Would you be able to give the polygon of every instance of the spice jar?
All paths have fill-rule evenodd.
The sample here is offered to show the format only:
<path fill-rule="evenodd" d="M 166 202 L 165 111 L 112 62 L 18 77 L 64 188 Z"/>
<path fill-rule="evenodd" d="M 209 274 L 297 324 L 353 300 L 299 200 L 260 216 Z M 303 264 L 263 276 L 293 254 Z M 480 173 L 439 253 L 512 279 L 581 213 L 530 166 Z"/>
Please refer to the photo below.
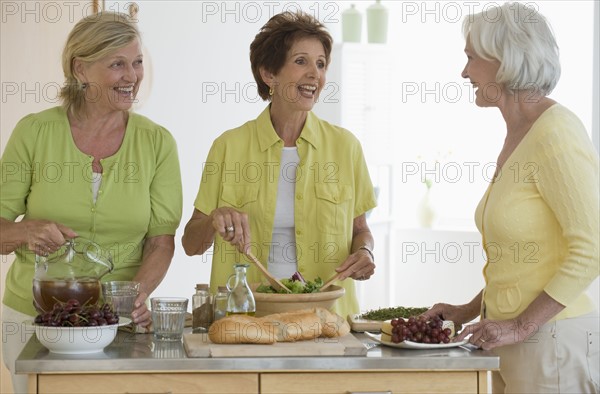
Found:
<path fill-rule="evenodd" d="M 213 322 L 218 320 L 226 316 L 227 312 L 227 304 L 229 292 L 226 286 L 219 286 L 216 294 L 213 300 Z"/>
<path fill-rule="evenodd" d="M 192 297 L 192 333 L 206 333 L 212 322 L 213 314 L 213 309 L 211 296 L 209 290 L 209 284 L 196 284 L 196 292 Z"/>

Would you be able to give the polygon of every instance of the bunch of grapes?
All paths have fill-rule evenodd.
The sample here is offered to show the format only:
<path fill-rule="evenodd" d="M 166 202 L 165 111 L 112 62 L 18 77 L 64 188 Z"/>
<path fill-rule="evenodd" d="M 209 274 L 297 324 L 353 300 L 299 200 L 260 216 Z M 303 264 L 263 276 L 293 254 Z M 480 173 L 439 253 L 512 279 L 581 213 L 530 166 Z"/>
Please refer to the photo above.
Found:
<path fill-rule="evenodd" d="M 118 314 L 114 312 L 111 305 L 106 303 L 101 306 L 96 304 L 92 305 L 81 305 L 79 301 L 75 299 L 69 299 L 67 302 L 54 304 L 53 310 L 36 316 L 34 322 L 38 325 L 56 327 L 79 327 L 100 326 L 117 324 L 119 320 Z"/>
<path fill-rule="evenodd" d="M 391 323 L 392 327 L 392 342 L 399 343 L 405 340 L 420 343 L 430 344 L 449 343 L 451 332 L 451 328 L 443 328 L 443 322 L 441 318 L 435 317 L 428 322 L 424 316 L 416 317 L 412 316 L 405 320 L 401 318 L 392 319 Z"/>

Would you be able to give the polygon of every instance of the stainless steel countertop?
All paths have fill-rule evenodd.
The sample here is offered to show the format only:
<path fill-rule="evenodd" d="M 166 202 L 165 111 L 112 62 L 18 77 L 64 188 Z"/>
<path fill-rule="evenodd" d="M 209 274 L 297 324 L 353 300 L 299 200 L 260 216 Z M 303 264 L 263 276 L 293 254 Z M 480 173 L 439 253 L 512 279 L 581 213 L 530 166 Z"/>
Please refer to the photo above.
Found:
<path fill-rule="evenodd" d="M 360 370 L 374 371 L 407 370 L 497 370 L 499 366 L 499 358 L 489 352 L 462 347 L 431 350 L 416 350 L 392 348 L 381 345 L 370 348 L 365 357 L 336 357 L 326 356 L 261 358 L 257 357 L 221 358 L 188 358 L 182 342 L 155 342 L 150 334 L 129 334 L 125 332 L 119 332 L 114 342 L 100 353 L 80 355 L 66 355 L 50 353 L 46 348 L 42 346 L 34 335 L 25 347 L 16 362 L 16 372 L 21 374 L 36 373 L 84 373 L 93 371 L 126 373 L 139 371 L 152 372 L 253 371 L 325 371 Z M 352 333 L 369 347 L 376 343 L 364 334 Z"/>

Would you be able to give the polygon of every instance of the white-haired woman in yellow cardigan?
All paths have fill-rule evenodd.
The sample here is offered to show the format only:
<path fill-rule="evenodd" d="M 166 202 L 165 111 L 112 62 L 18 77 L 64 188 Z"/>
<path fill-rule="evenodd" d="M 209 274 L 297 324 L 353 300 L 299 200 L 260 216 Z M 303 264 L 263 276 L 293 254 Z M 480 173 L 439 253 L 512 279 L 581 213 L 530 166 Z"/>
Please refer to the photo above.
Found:
<path fill-rule="evenodd" d="M 599 276 L 599 203 L 598 156 L 580 120 L 571 111 L 546 96 L 554 89 L 560 75 L 558 47 L 547 20 L 535 10 L 518 3 L 507 4 L 467 17 L 464 23 L 467 63 L 462 73 L 473 85 L 478 107 L 498 107 L 506 123 L 506 138 L 497 160 L 497 173 L 476 210 L 475 219 L 482 238 L 488 261 L 483 272 L 486 282 L 485 288 L 470 302 L 464 305 L 437 304 L 427 312 L 427 316 L 437 315 L 462 325 L 480 316 L 479 322 L 469 326 L 457 337 L 458 341 L 471 334 L 469 342 L 500 355 L 500 371 L 493 376 L 493 393 L 595 393 L 599 392 L 598 313 L 593 302 L 586 294 L 587 287 Z"/>

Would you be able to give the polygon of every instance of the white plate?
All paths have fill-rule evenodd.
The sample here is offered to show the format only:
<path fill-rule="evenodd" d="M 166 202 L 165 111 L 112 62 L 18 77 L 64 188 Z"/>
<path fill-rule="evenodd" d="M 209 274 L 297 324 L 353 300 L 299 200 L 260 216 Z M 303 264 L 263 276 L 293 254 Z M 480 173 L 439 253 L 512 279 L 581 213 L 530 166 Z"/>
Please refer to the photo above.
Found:
<path fill-rule="evenodd" d="M 469 341 L 466 339 L 460 342 L 454 342 L 435 344 L 429 344 L 413 342 L 409 341 L 405 341 L 398 343 L 389 342 L 381 340 L 381 334 L 374 334 L 369 332 L 365 332 L 366 335 L 377 342 L 383 345 L 396 348 L 409 349 L 436 349 L 451 348 L 460 346 L 465 345 Z"/>

